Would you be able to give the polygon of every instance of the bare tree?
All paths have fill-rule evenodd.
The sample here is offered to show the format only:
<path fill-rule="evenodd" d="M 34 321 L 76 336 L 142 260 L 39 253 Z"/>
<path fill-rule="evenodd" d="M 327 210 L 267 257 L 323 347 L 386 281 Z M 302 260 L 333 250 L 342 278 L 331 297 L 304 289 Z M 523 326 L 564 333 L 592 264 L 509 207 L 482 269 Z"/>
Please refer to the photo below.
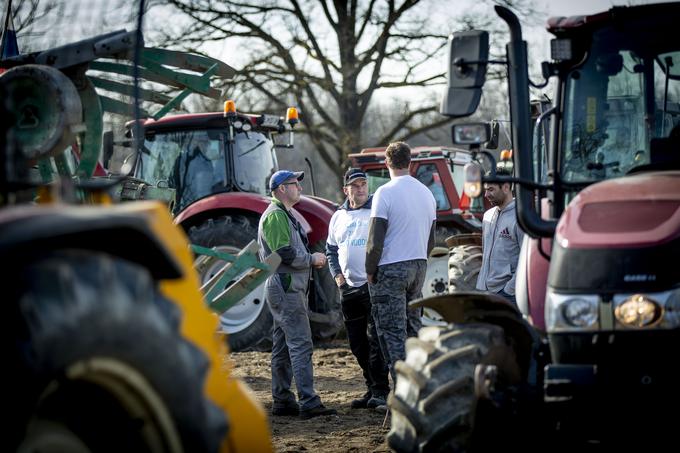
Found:
<path fill-rule="evenodd" d="M 301 125 L 315 147 L 315 152 L 336 175 L 340 173 L 348 153 L 358 151 L 361 147 L 381 145 L 396 139 L 405 140 L 451 121 L 438 115 L 438 100 L 427 90 L 444 82 L 443 52 L 449 33 L 476 28 L 500 28 L 494 22 L 490 0 L 477 1 L 477 7 L 451 14 L 452 7 L 432 0 L 248 0 L 223 1 L 203 0 L 170 0 L 171 4 L 188 18 L 186 26 L 174 31 L 160 30 L 162 45 L 200 52 L 204 43 L 230 40 L 231 46 L 250 56 L 228 88 L 254 103 L 251 107 L 284 109 L 291 101 L 301 110 Z M 412 99 L 404 103 L 399 116 L 371 143 L 366 143 L 362 130 L 366 126 L 367 112 L 377 93 L 396 92 L 396 96 L 410 89 Z M 513 8 L 523 17 L 531 17 L 532 0 L 507 0 L 502 3 Z M 499 77 L 503 71 L 495 71 L 489 77 Z"/>
<path fill-rule="evenodd" d="M 35 36 L 39 36 L 45 33 L 45 29 L 32 30 L 28 31 L 34 24 L 39 22 L 56 11 L 59 6 L 57 0 L 24 0 L 22 1 L 15 1 L 12 3 L 8 3 L 2 7 L 2 14 L 5 14 L 7 5 L 11 5 L 11 10 L 10 14 L 15 31 L 24 38 L 29 38 Z"/>

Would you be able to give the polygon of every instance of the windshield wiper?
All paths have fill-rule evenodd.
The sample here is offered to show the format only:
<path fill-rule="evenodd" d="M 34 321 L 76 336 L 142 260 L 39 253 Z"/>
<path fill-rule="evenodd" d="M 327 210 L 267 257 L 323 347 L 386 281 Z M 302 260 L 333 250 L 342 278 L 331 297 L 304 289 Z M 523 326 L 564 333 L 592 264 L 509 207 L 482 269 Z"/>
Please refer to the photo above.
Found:
<path fill-rule="evenodd" d="M 256 145 L 244 152 L 238 155 L 238 157 L 241 157 L 253 151 L 259 147 L 263 144 L 266 143 L 266 140 L 260 140 Z"/>

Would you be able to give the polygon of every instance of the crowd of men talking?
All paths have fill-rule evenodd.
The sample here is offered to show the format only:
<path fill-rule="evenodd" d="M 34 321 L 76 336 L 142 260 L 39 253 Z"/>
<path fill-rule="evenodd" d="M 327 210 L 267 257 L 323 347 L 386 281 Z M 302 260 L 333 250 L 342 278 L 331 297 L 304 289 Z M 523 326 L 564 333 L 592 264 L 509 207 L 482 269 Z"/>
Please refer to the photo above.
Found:
<path fill-rule="evenodd" d="M 437 202 L 431 190 L 410 174 L 411 150 L 405 142 L 394 142 L 386 148 L 385 155 L 390 181 L 378 188 L 374 194 L 369 194 L 367 176 L 361 169 L 351 168 L 344 174 L 343 189 L 346 199 L 331 218 L 325 253 L 310 253 L 306 233 L 290 210 L 300 199 L 304 173 L 286 170 L 277 171 L 269 178 L 272 201 L 261 217 L 258 230 L 261 259 L 276 251 L 281 257 L 281 265 L 265 282 L 265 296 L 273 317 L 271 366 L 272 380 L 272 415 L 277 416 L 298 416 L 302 419 L 337 414 L 336 410 L 325 406 L 314 388 L 312 357 L 312 336 L 307 313 L 307 292 L 312 269 L 328 266 L 341 294 L 341 307 L 350 348 L 361 368 L 366 385 L 366 393 L 351 402 L 351 408 L 387 411 L 386 399 L 390 390 L 389 377 L 396 381 L 395 364 L 406 357 L 405 344 L 407 337 L 416 336 L 421 326 L 421 309 L 408 308 L 410 301 L 421 297 L 427 266 L 427 258 L 434 245 Z M 510 184 L 485 184 L 485 195 L 493 207 L 483 214 L 483 260 L 477 284 L 479 290 L 494 292 L 514 302 L 514 276 L 523 234 L 516 222 L 515 204 Z M 297 399 L 291 388 L 293 376 L 297 387 Z"/>

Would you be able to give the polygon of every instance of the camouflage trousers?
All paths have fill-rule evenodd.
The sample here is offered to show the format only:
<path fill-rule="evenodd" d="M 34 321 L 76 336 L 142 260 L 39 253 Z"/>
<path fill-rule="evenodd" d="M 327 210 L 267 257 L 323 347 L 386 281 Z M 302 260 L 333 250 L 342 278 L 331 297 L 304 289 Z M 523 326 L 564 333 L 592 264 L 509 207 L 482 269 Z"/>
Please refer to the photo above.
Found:
<path fill-rule="evenodd" d="M 408 309 L 408 302 L 422 297 L 422 289 L 426 272 L 427 260 L 410 260 L 379 266 L 374 278 L 374 284 L 369 286 L 372 303 L 372 315 L 374 319 L 381 349 L 385 360 L 388 364 L 394 382 L 396 377 L 394 368 L 396 361 L 405 359 L 405 342 L 407 337 L 416 336 L 421 326 L 422 309 Z"/>

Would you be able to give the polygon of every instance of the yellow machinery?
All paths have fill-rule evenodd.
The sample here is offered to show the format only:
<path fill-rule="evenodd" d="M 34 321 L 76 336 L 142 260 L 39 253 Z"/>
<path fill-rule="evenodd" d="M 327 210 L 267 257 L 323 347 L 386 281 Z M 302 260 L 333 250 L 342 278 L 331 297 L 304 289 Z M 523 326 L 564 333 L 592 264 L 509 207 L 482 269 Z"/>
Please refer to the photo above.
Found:
<path fill-rule="evenodd" d="M 3 275 L 3 302 L 6 337 L 4 357 L 10 362 L 5 407 L 9 422 L 1 443 L 4 451 L 137 452 L 249 452 L 272 451 L 267 416 L 242 382 L 232 376 L 226 346 L 216 333 L 217 317 L 204 304 L 187 239 L 162 203 L 150 201 L 111 205 L 105 193 L 111 182 L 91 180 L 84 174 L 74 178 L 64 177 L 72 164 L 74 144 L 100 142 L 87 120 L 95 100 L 80 101 L 84 95 L 74 87 L 83 71 L 3 60 L 1 67 L 13 67 L 0 75 L 0 247 L 0 260 L 7 270 Z M 56 169 L 62 178 L 46 185 L 44 175 Z M 38 53 L 27 60 L 40 61 Z"/>

